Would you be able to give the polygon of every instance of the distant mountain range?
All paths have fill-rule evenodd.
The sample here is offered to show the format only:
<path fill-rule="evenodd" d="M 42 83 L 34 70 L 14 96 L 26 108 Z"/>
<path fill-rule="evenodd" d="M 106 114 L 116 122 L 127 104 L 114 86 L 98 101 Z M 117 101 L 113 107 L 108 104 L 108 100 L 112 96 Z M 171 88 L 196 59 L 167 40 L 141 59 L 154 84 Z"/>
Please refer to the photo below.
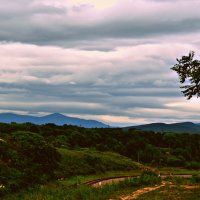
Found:
<path fill-rule="evenodd" d="M 180 123 L 174 123 L 170 124 L 162 123 L 154 123 L 142 125 L 126 127 L 125 129 L 135 128 L 137 129 L 150 131 L 159 132 L 167 132 L 184 133 L 200 133 L 200 124 L 195 124 L 191 122 L 184 122 Z"/>
<path fill-rule="evenodd" d="M 109 126 L 101 122 L 93 120 L 87 120 L 78 118 L 70 117 L 63 115 L 59 113 L 55 113 L 48 115 L 40 117 L 27 115 L 22 115 L 10 113 L 1 113 L 0 116 L 0 122 L 7 123 L 15 122 L 18 123 L 24 123 L 29 122 L 35 124 L 42 124 L 53 123 L 57 125 L 62 125 L 66 124 L 69 125 L 73 125 L 88 128 L 105 128 L 109 127 Z"/>
<path fill-rule="evenodd" d="M 66 116 L 62 114 L 58 113 L 55 113 L 40 117 L 27 115 L 22 115 L 11 113 L 0 113 L 0 122 L 7 123 L 15 122 L 18 123 L 24 123 L 29 122 L 35 124 L 41 125 L 42 124 L 53 123 L 57 125 L 64 125 L 64 124 L 77 126 L 87 128 L 109 128 L 110 126 L 98 121 L 94 120 L 89 120 L 78 118 Z M 186 133 L 200 133 L 200 124 L 196 124 L 191 122 L 183 122 L 181 123 L 174 123 L 170 124 L 162 123 L 154 123 L 135 126 L 131 126 L 123 128 L 124 129 L 129 129 L 133 128 L 142 130 L 158 132 L 165 132 Z"/>

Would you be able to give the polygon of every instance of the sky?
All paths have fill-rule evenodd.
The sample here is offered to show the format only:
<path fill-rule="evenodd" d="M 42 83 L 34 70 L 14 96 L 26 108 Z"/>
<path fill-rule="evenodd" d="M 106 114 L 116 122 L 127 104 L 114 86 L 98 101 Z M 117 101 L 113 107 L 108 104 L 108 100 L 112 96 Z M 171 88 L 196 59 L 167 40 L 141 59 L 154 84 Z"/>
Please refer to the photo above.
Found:
<path fill-rule="evenodd" d="M 0 0 L 0 112 L 9 112 L 39 116 L 57 112 L 70 116 L 97 120 L 113 126 L 123 126 L 157 122 L 164 122 L 169 123 L 187 121 L 200 122 L 200 99 L 194 98 L 188 101 L 181 92 L 178 78 L 175 72 L 170 69 L 176 62 L 176 58 L 186 55 L 191 51 L 195 51 L 198 58 L 200 54 L 200 0 L 194 0 L 22 0 L 8 1 Z"/>

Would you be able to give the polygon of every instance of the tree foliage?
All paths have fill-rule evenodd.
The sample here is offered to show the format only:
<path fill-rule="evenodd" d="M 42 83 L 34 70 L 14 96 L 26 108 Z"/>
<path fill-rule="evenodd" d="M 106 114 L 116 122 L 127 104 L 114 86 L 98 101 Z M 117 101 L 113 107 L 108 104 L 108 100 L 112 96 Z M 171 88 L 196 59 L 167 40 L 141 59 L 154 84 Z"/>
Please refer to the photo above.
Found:
<path fill-rule="evenodd" d="M 124 161 L 120 165 L 121 159 L 119 160 L 111 154 L 107 157 L 108 153 L 102 153 L 108 151 L 118 153 L 140 163 L 147 163 L 156 166 L 177 166 L 186 167 L 192 169 L 200 169 L 200 134 L 191 134 L 185 133 L 181 134 L 171 133 L 154 133 L 150 131 L 145 131 L 133 129 L 107 128 L 103 129 L 88 129 L 69 125 L 58 126 L 50 124 L 42 125 L 34 125 L 30 123 L 20 124 L 10 124 L 0 123 L 0 185 L 5 186 L 4 190 L 9 193 L 17 191 L 22 188 L 31 187 L 57 178 L 94 173 L 98 171 L 102 172 L 106 170 L 118 170 L 130 168 Z M 92 154 L 86 152 L 91 149 Z M 97 155 L 93 152 L 102 152 Z M 3 191 L 0 189 L 0 196 Z M 86 153 L 82 152 L 83 148 Z"/>
<path fill-rule="evenodd" d="M 181 84 L 185 84 L 184 83 L 186 84 L 182 86 L 179 87 L 183 89 L 182 91 L 184 95 L 185 96 L 189 99 L 196 95 L 198 98 L 200 95 L 200 61 L 194 58 L 195 54 L 193 51 L 191 51 L 188 56 L 182 56 L 182 58 L 177 60 L 178 63 L 174 65 L 171 69 L 177 72 Z"/>
<path fill-rule="evenodd" d="M 4 191 L 8 193 L 17 191 L 23 188 L 35 185 L 39 183 L 44 183 L 53 178 L 54 176 L 54 170 L 58 167 L 58 163 L 60 159 L 60 155 L 57 151 L 52 145 L 47 143 L 42 135 L 35 133 L 24 131 L 17 131 L 9 134 L 1 134 L 5 138 L 0 137 L 0 185 L 3 185 L 5 187 Z M 16 129 L 16 125 L 10 124 L 12 130 Z M 2 190 L 0 190 L 0 195 L 1 197 Z M 20 127 L 18 126 L 16 130 Z"/>

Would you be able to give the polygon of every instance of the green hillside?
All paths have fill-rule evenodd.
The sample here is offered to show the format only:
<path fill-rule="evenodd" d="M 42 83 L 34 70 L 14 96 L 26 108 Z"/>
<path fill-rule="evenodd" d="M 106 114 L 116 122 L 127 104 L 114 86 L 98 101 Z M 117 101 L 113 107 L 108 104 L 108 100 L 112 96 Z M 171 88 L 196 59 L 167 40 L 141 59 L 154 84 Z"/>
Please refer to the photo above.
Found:
<path fill-rule="evenodd" d="M 59 164 L 59 168 L 56 172 L 57 177 L 68 177 L 77 175 L 81 175 L 96 174 L 108 171 L 127 171 L 134 170 L 140 168 L 141 165 L 124 156 L 117 154 L 118 153 L 106 152 L 93 151 L 86 149 L 76 150 L 58 149 L 58 151 L 62 156 L 62 158 Z"/>
<path fill-rule="evenodd" d="M 141 131 L 133 129 L 125 130 L 119 128 L 93 129 L 89 129 L 72 126 L 57 126 L 53 124 L 40 125 L 36 125 L 28 123 L 24 124 L 6 124 L 0 123 L 0 196 L 36 187 L 42 184 L 60 179 L 65 180 L 79 176 L 106 174 L 111 171 L 124 171 L 124 172 L 136 170 L 142 166 L 135 162 L 155 168 L 170 167 L 179 167 L 194 170 L 200 169 L 200 134 L 156 133 L 148 131 Z"/>

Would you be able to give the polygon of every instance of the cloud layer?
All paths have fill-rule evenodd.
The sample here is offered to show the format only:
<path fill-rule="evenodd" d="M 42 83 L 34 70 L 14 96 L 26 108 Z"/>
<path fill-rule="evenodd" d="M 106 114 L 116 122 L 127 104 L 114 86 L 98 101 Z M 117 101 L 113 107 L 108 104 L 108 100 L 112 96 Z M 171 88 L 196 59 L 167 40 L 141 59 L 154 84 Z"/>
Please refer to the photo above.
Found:
<path fill-rule="evenodd" d="M 191 50 L 198 52 L 200 45 L 199 35 L 200 31 L 200 17 L 199 10 L 200 2 L 196 0 L 187 1 L 135 0 L 113 0 L 109 5 L 106 1 L 56 0 L 30 1 L 23 0 L 18 0 L 11 2 L 1 2 L 0 7 L 0 58 L 1 62 L 0 85 L 1 90 L 0 105 L 0 112 L 8 111 L 34 114 L 38 115 L 53 112 L 59 112 L 73 116 L 97 119 L 113 125 L 119 125 L 136 124 L 161 121 L 165 122 L 186 121 L 198 121 L 199 115 L 198 100 L 187 101 L 181 94 L 177 77 L 170 69 L 176 62 L 175 58 L 186 54 Z"/>

